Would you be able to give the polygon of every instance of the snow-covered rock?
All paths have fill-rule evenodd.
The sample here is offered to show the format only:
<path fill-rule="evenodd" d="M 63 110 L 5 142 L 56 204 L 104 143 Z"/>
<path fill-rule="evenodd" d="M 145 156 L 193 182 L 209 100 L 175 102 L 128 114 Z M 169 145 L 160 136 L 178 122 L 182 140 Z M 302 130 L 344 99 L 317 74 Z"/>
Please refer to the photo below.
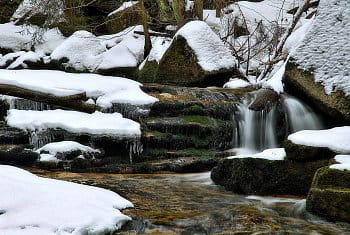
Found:
<path fill-rule="evenodd" d="M 89 32 L 85 31 L 77 31 L 67 39 L 54 50 L 51 55 L 51 59 L 55 61 L 61 61 L 66 59 L 69 60 L 63 63 L 63 64 L 66 69 L 73 69 L 77 71 L 93 72 L 98 66 L 102 61 L 102 53 L 106 52 L 106 48 L 101 43 L 96 36 Z"/>
<path fill-rule="evenodd" d="M 335 155 L 335 160 L 337 163 L 338 164 L 334 164 L 329 167 L 333 169 L 334 169 L 350 171 L 350 155 L 337 155 L 336 157 Z"/>
<path fill-rule="evenodd" d="M 57 96 L 64 96 L 77 94 L 82 92 L 86 92 L 87 97 L 95 99 L 97 105 L 103 108 L 111 108 L 113 103 L 123 103 L 137 105 L 148 105 L 157 101 L 157 99 L 144 93 L 140 88 L 141 84 L 135 81 L 124 78 L 116 77 L 112 77 L 93 74 L 86 74 L 68 73 L 59 71 L 43 70 L 20 70 L 16 71 L 8 70 L 0 70 L 0 82 L 3 84 L 7 84 L 51 94 Z"/>
<path fill-rule="evenodd" d="M 297 132 L 292 134 L 288 136 L 288 140 L 292 141 L 295 144 L 317 147 L 324 147 L 329 149 L 335 152 L 344 153 L 350 153 L 350 126 L 343 126 L 325 130 L 306 130 Z"/>
<path fill-rule="evenodd" d="M 6 121 L 9 126 L 18 128 L 24 130 L 32 131 L 50 129 L 57 129 L 59 128 L 67 131 L 71 133 L 97 135 L 123 137 L 138 137 L 141 135 L 140 124 L 131 120 L 123 118 L 121 114 L 117 113 L 110 114 L 97 112 L 90 114 L 73 111 L 58 110 L 36 111 L 17 110 L 13 109 L 8 111 L 8 116 L 6 117 Z"/>
<path fill-rule="evenodd" d="M 122 45 L 118 45 L 105 52 L 105 53 L 103 57 L 102 62 L 98 65 L 97 70 L 107 70 L 115 68 L 136 67 L 138 63 L 138 61 L 135 56 L 126 46 Z"/>
<path fill-rule="evenodd" d="M 178 31 L 169 47 L 164 54 L 160 62 L 158 72 L 156 78 L 160 81 L 158 82 L 181 84 L 202 84 L 202 86 L 209 85 L 223 85 L 225 80 L 236 72 L 237 61 L 232 55 L 230 50 L 226 47 L 217 34 L 216 35 L 204 21 L 191 21 L 185 25 Z"/>
<path fill-rule="evenodd" d="M 237 78 L 232 78 L 234 79 L 230 79 L 230 81 L 224 84 L 224 88 L 229 88 L 234 89 L 243 88 L 251 86 L 252 85 L 248 82 L 244 80 Z"/>
<path fill-rule="evenodd" d="M 0 209 L 1 213 L 0 228 L 0 234 L 45 234 L 49 235 L 58 234 L 103 234 L 113 232 L 121 228 L 121 226 L 131 218 L 121 213 L 119 210 L 134 206 L 133 204 L 115 193 L 104 189 L 57 180 L 38 177 L 24 170 L 10 166 L 0 165 L 0 186 L 2 190 L 0 197 Z"/>

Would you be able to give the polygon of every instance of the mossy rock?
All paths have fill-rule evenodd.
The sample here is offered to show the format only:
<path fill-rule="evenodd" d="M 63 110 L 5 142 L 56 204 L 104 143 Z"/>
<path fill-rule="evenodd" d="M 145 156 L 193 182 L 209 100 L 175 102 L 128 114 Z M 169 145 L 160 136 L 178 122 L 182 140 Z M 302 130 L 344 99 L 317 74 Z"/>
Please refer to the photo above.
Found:
<path fill-rule="evenodd" d="M 284 82 L 285 86 L 289 93 L 301 98 L 310 104 L 311 106 L 316 108 L 326 116 L 334 123 L 341 123 L 350 124 L 350 98 L 345 96 L 343 92 L 339 91 L 334 92 L 329 95 L 326 94 L 322 85 L 314 82 L 314 76 L 311 71 L 304 71 L 298 68 L 296 64 L 292 60 L 286 65 L 286 70 L 284 78 Z"/>
<path fill-rule="evenodd" d="M 28 149 L 29 146 L 19 145 L 2 145 L 4 146 L 0 146 L 0 163 L 2 164 L 6 164 L 24 166 L 32 166 L 38 160 L 39 156 L 39 154 Z"/>
<path fill-rule="evenodd" d="M 216 71 L 209 72 L 203 70 L 201 66 L 198 64 L 198 60 L 196 55 L 192 48 L 188 44 L 185 38 L 179 35 L 172 41 L 172 43 L 163 56 L 159 64 L 158 72 L 155 78 L 155 82 L 163 84 L 170 84 L 188 86 L 197 86 L 201 87 L 212 86 L 221 86 L 229 80 L 227 79 L 231 77 L 235 74 L 239 74 L 236 68 L 227 69 L 223 69 Z"/>
<path fill-rule="evenodd" d="M 307 198 L 306 207 L 308 211 L 314 213 L 327 219 L 333 221 L 339 221 L 350 222 L 350 171 L 342 171 L 334 169 L 330 169 L 329 167 L 325 167 L 318 170 L 315 175 L 312 186 Z"/>
<path fill-rule="evenodd" d="M 286 159 L 291 160 L 302 162 L 317 161 L 317 160 L 334 158 L 337 154 L 337 153 L 325 147 L 317 147 L 294 144 L 292 141 L 286 140 L 283 144 L 284 147 L 287 155 Z"/>
<path fill-rule="evenodd" d="M 144 65 L 143 68 L 138 70 L 137 73 L 137 80 L 144 83 L 152 83 L 156 82 L 156 76 L 158 71 L 158 67 L 159 67 L 158 63 L 156 60 L 150 61 L 146 60 Z"/>
<path fill-rule="evenodd" d="M 233 193 L 264 195 L 307 195 L 311 185 L 314 174 L 316 170 L 324 166 L 328 165 L 328 160 L 323 160 L 312 162 L 305 162 L 305 163 L 283 160 L 285 161 L 273 161 L 262 159 L 245 158 L 241 159 L 227 159 L 220 161 L 217 167 L 213 168 L 211 175 L 212 180 L 217 184 L 224 186 L 228 190 L 235 192 Z"/>

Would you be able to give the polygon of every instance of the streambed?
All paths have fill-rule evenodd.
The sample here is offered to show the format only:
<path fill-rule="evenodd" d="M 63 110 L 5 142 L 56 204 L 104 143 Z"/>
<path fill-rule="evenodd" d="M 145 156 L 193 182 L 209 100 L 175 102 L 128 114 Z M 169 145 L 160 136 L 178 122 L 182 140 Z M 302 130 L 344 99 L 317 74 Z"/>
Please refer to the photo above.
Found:
<path fill-rule="evenodd" d="M 135 208 L 124 210 L 123 213 L 132 217 L 133 221 L 125 226 L 123 230 L 115 234 L 240 234 L 343 234 L 350 234 L 350 225 L 343 223 L 333 223 L 327 222 L 306 212 L 304 198 L 282 197 L 278 198 L 266 197 L 258 197 L 239 195 L 226 191 L 219 186 L 214 185 L 210 179 L 210 173 L 190 174 L 174 174 L 134 175 L 82 173 L 53 172 L 31 169 L 33 173 L 41 176 L 59 179 L 106 188 L 116 192 L 134 203 Z"/>

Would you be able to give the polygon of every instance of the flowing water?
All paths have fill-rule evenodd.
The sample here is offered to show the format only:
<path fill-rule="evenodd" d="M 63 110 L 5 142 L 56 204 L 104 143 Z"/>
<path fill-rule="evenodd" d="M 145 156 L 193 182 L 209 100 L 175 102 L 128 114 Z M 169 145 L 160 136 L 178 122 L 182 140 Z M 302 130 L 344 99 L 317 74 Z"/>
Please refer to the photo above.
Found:
<path fill-rule="evenodd" d="M 213 184 L 210 178 L 210 173 L 192 174 L 167 174 L 145 175 L 91 174 L 82 174 L 63 172 L 51 172 L 31 170 L 35 173 L 42 176 L 66 180 L 110 189 L 133 202 L 136 207 L 122 211 L 133 218 L 132 222 L 125 226 L 124 230 L 116 234 L 238 234 L 350 234 L 350 224 L 330 223 L 311 215 L 305 211 L 305 200 L 301 198 L 288 198 L 262 197 L 238 195 L 226 191 L 220 187 Z"/>
<path fill-rule="evenodd" d="M 313 130 L 322 129 L 323 125 L 320 119 L 311 108 L 298 99 L 289 95 L 281 95 L 281 104 L 276 104 L 271 108 L 266 110 L 256 111 L 249 109 L 249 106 L 254 99 L 254 97 L 247 97 L 237 108 L 235 121 L 238 126 L 234 131 L 234 135 L 236 136 L 235 147 L 239 148 L 239 153 L 250 153 L 259 152 L 271 148 L 275 148 L 280 146 L 278 133 L 285 132 L 283 137 L 285 137 L 289 134 L 302 130 Z M 283 126 L 279 126 L 278 121 L 284 117 Z M 279 108 L 284 112 L 284 116 L 279 113 Z"/>

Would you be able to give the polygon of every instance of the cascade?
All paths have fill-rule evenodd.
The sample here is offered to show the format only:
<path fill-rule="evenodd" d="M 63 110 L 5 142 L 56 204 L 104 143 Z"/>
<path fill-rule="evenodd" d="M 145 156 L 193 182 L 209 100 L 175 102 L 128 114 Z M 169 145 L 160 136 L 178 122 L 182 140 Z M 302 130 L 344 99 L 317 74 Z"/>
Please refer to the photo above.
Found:
<path fill-rule="evenodd" d="M 322 129 L 323 127 L 322 122 L 319 117 L 315 114 L 311 108 L 296 98 L 289 95 L 282 95 L 280 100 L 281 104 L 276 104 L 268 110 L 255 111 L 248 108 L 254 98 L 253 96 L 246 97 L 244 101 L 237 106 L 237 110 L 235 114 L 235 121 L 238 127 L 233 130 L 236 137 L 235 143 L 235 147 L 240 149 L 239 153 L 251 153 L 258 152 L 270 148 L 277 148 L 280 144 L 278 139 L 277 133 L 281 131 L 277 124 L 278 119 L 284 118 L 285 128 L 285 136 L 291 133 L 302 130 L 313 129 Z M 281 106 L 284 113 L 284 117 L 281 117 L 279 113 Z"/>
<path fill-rule="evenodd" d="M 283 104 L 284 104 L 289 125 L 289 131 L 292 133 L 302 130 L 314 130 L 323 129 L 322 121 L 320 119 L 312 110 L 312 109 L 301 101 L 289 95 L 283 95 Z"/>

